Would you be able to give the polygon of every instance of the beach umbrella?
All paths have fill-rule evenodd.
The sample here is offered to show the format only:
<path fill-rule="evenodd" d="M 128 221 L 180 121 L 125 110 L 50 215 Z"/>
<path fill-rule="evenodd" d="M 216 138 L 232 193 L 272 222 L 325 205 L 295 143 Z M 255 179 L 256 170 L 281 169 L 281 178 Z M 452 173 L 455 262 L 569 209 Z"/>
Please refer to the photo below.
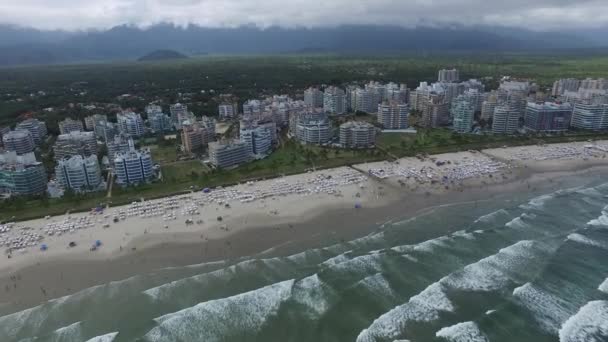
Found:
<path fill-rule="evenodd" d="M 356 209 L 360 209 L 362 207 L 361 204 L 356 204 L 355 207 Z"/>
<path fill-rule="evenodd" d="M 48 247 L 46 244 L 42 244 L 40 248 L 40 250 L 45 251 L 49 248 Z"/>
<path fill-rule="evenodd" d="M 102 245 L 102 242 L 100 240 L 96 240 L 95 242 L 95 246 L 98 247 Z"/>
<path fill-rule="evenodd" d="M 205 193 L 210 193 L 211 190 L 208 188 L 204 188 L 203 191 Z"/>

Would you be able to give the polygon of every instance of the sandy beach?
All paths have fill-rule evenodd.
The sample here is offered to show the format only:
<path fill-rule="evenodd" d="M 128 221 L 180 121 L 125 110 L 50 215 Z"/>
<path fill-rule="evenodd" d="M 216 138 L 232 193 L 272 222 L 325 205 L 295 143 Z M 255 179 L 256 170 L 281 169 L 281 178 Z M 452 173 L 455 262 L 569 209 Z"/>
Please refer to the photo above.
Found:
<path fill-rule="evenodd" d="M 0 227 L 4 255 L 0 260 L 0 314 L 27 307 L 98 284 L 118 280 L 160 268 L 239 258 L 264 252 L 280 255 L 314 246 L 324 245 L 369 234 L 381 223 L 396 218 L 406 218 L 438 205 L 487 199 L 513 192 L 541 192 L 559 183 L 561 178 L 587 172 L 604 172 L 608 142 L 519 147 L 436 155 L 425 158 L 405 158 L 392 162 L 371 163 L 314 172 L 156 200 L 138 202 L 97 212 L 71 214 L 43 219 L 11 223 Z"/>

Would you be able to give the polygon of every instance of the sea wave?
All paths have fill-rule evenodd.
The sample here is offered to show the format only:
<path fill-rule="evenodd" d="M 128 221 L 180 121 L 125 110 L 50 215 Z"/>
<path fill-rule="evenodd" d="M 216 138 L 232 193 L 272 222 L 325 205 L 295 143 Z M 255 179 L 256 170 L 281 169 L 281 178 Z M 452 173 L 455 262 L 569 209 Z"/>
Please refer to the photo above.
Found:
<path fill-rule="evenodd" d="M 292 300 L 299 304 L 298 312 L 307 315 L 311 320 L 315 320 L 325 314 L 338 299 L 338 294 L 327 284 L 320 279 L 317 274 L 315 274 L 298 281 L 294 284 L 292 292 Z"/>
<path fill-rule="evenodd" d="M 112 332 L 114 333 L 111 333 L 99 336 L 94 337 L 86 341 L 87 342 L 113 342 L 118 335 L 120 333 L 116 332 Z"/>
<path fill-rule="evenodd" d="M 608 277 L 598 288 L 598 290 L 603 292 L 607 294 L 608 294 Z"/>
<path fill-rule="evenodd" d="M 588 237 L 578 233 L 574 233 L 569 235 L 568 234 L 567 240 L 582 244 L 589 246 L 600 248 L 608 250 L 608 244 L 604 243 L 600 241 L 594 240 Z"/>
<path fill-rule="evenodd" d="M 361 331 L 356 340 L 358 342 L 371 342 L 397 338 L 404 333 L 406 326 L 409 322 L 427 322 L 437 320 L 440 312 L 449 312 L 454 310 L 454 306 L 444 292 L 441 284 L 437 282 L 432 284 L 419 294 L 413 297 L 405 304 L 398 306 L 376 319 L 368 328 Z"/>
<path fill-rule="evenodd" d="M 599 342 L 608 340 L 608 301 L 592 301 L 583 306 L 576 314 L 568 319 L 563 325 L 559 331 L 560 342 Z"/>
<path fill-rule="evenodd" d="M 567 299 L 557 297 L 530 283 L 524 285 L 513 290 L 513 296 L 518 304 L 527 309 L 533 316 L 536 321 L 543 330 L 553 334 L 557 334 L 561 324 L 569 317 L 570 313 L 568 307 Z"/>
<path fill-rule="evenodd" d="M 436 337 L 441 338 L 449 342 L 488 342 L 487 338 L 480 330 L 476 323 L 472 322 L 464 322 L 448 327 L 443 328 L 436 333 Z"/>
<path fill-rule="evenodd" d="M 156 318 L 157 327 L 153 328 L 144 336 L 144 340 L 157 342 L 168 341 L 204 341 L 208 342 L 223 341 L 229 336 L 249 336 L 259 331 L 267 320 L 278 312 L 281 305 L 291 297 L 295 280 L 292 279 L 252 291 L 225 298 L 204 302 L 192 307 Z"/>

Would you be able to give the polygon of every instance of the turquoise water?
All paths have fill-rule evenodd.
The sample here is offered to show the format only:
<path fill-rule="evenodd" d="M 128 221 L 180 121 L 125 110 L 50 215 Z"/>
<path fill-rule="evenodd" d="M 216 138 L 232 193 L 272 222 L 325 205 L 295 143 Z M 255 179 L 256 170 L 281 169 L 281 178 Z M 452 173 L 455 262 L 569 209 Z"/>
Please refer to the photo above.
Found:
<path fill-rule="evenodd" d="M 88 289 L 34 308 L 0 318 L 0 341 L 399 341 L 608 341 L 608 243 L 608 184 L 599 179 L 587 179 L 582 186 L 559 190 L 531 198 L 524 194 L 506 199 L 441 207 L 418 217 L 385 223 L 377 232 L 363 238 L 285 257 L 258 256 L 231 262 L 220 262 L 167 269 Z"/>

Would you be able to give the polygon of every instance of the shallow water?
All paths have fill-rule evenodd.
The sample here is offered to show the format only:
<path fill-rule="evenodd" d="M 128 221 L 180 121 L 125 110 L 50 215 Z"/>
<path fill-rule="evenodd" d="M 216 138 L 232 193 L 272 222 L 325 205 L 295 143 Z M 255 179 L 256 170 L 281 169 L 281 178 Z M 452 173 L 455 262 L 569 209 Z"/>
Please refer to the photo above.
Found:
<path fill-rule="evenodd" d="M 583 178 L 571 181 L 575 186 L 528 198 L 523 193 L 490 201 L 439 207 L 415 218 L 392 220 L 375 233 L 362 238 L 285 257 L 258 256 L 233 262 L 219 262 L 167 269 L 91 288 L 0 319 L 0 341 L 397 341 L 608 341 L 608 184 L 599 179 Z"/>

